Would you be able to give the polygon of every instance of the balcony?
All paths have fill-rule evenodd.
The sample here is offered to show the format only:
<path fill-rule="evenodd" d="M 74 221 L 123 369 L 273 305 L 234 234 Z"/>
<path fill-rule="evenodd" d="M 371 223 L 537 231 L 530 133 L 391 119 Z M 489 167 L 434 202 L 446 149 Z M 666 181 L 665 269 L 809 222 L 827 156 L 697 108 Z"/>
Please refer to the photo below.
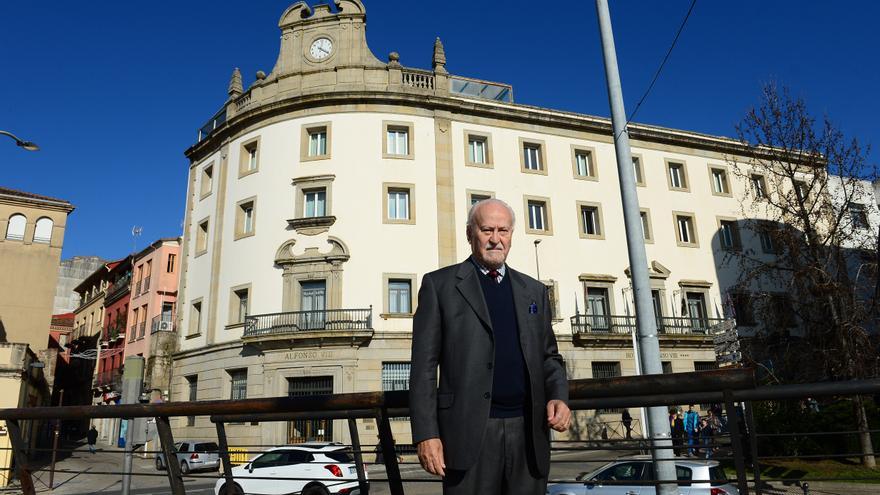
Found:
<path fill-rule="evenodd" d="M 161 331 L 164 332 L 171 332 L 175 331 L 175 323 L 174 325 L 175 316 L 172 312 L 171 314 L 166 313 L 155 317 L 151 321 L 151 334 L 153 334 Z"/>
<path fill-rule="evenodd" d="M 115 369 L 102 371 L 97 374 L 95 378 L 95 388 L 103 388 L 105 387 L 111 390 L 121 391 L 122 387 L 122 368 L 117 368 Z"/>
<path fill-rule="evenodd" d="M 106 305 L 119 298 L 130 290 L 130 277 L 127 277 L 116 282 L 109 288 L 105 297 L 105 305 Z"/>
<path fill-rule="evenodd" d="M 632 316 L 610 315 L 606 316 L 588 315 L 578 315 L 570 317 L 574 344 L 584 346 L 592 346 L 603 343 L 609 344 L 615 341 L 620 341 L 630 345 L 632 332 L 636 330 L 636 319 Z M 661 340 L 669 341 L 673 340 L 690 342 L 697 344 L 705 343 L 711 347 L 712 341 L 713 327 L 728 320 L 720 318 L 684 317 L 657 317 L 657 324 L 658 335 Z"/>
<path fill-rule="evenodd" d="M 359 346 L 369 341 L 373 337 L 372 318 L 372 309 L 340 309 L 300 311 L 246 316 L 242 341 L 263 348 L 279 348 L 288 347 L 292 341 L 302 345 L 323 345 L 330 344 Z"/>
<path fill-rule="evenodd" d="M 141 289 L 141 293 L 144 293 L 149 291 L 150 286 L 151 276 L 146 276 L 143 281 L 143 285 Z"/>

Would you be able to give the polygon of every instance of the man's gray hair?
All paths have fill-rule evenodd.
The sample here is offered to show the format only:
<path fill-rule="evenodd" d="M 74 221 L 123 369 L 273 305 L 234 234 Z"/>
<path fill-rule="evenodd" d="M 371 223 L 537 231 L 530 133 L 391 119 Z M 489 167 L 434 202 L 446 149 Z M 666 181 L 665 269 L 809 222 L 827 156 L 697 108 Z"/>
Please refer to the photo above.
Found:
<path fill-rule="evenodd" d="M 476 214 L 479 208 L 491 204 L 495 204 L 500 205 L 506 208 L 511 218 L 511 230 L 515 225 L 515 219 L 516 219 L 514 211 L 507 203 L 501 200 L 493 198 L 487 198 L 489 199 L 482 200 L 475 203 L 470 207 L 467 220 L 467 229 L 470 233 L 474 227 L 475 219 Z"/>

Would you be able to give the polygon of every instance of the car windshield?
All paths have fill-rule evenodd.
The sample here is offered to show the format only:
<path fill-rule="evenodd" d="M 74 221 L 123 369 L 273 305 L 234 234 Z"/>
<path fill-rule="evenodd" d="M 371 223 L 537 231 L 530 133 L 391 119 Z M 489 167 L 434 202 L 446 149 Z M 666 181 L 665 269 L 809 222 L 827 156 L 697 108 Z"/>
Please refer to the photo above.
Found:
<path fill-rule="evenodd" d="M 208 442 L 206 443 L 200 443 L 195 445 L 195 449 L 193 449 L 197 452 L 219 452 L 219 446 L 214 442 Z"/>
<path fill-rule="evenodd" d="M 709 467 L 709 474 L 711 482 L 711 486 L 717 486 L 725 484 L 728 482 L 728 479 L 724 470 L 724 469 L 719 466 Z"/>

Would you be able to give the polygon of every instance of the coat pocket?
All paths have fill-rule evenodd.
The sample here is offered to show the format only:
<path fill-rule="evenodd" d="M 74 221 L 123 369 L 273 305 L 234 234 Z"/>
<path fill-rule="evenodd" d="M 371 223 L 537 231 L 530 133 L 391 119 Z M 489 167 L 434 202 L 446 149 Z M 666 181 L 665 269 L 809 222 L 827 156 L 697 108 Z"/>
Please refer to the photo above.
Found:
<path fill-rule="evenodd" d="M 437 407 L 441 409 L 448 408 L 452 406 L 454 402 L 455 395 L 452 393 L 439 393 L 437 396 Z"/>

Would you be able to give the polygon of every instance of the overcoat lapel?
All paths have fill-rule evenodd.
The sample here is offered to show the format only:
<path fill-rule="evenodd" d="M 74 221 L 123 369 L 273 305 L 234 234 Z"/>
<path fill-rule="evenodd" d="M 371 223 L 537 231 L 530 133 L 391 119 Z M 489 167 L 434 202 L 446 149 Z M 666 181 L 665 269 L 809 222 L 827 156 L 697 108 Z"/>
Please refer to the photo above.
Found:
<path fill-rule="evenodd" d="M 474 267 L 470 260 L 460 263 L 457 273 L 459 281 L 456 287 L 467 303 L 477 315 L 491 335 L 493 331 L 487 304 Z"/>

